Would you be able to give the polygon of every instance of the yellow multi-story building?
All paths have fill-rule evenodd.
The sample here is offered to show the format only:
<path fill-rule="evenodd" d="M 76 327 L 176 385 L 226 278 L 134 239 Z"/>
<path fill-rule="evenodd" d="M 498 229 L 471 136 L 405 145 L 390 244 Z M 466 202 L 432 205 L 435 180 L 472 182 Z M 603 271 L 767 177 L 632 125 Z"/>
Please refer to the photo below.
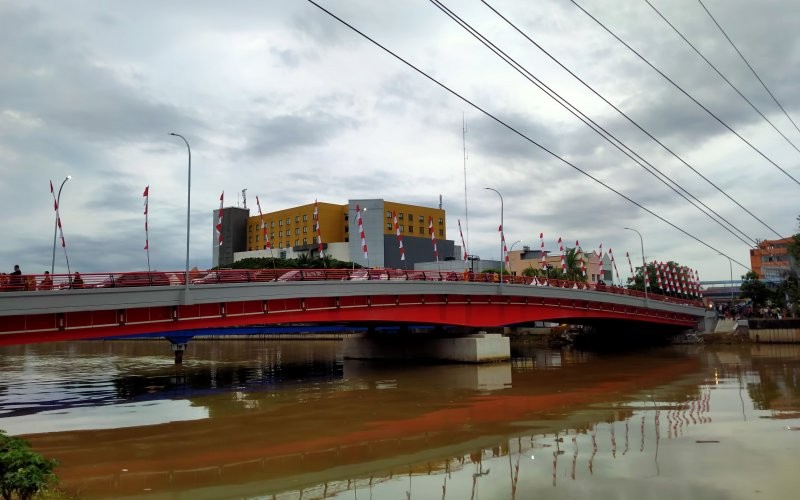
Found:
<path fill-rule="evenodd" d="M 318 216 L 320 236 L 323 244 L 323 252 L 340 260 L 346 260 L 373 267 L 413 267 L 414 262 L 426 262 L 436 260 L 431 239 L 431 229 L 435 238 L 439 260 L 450 260 L 458 256 L 453 242 L 447 239 L 445 209 L 373 199 L 356 199 L 344 204 L 337 204 L 322 202 L 307 204 L 247 217 L 243 236 L 233 234 L 231 244 L 239 259 L 245 256 L 281 256 L 292 257 L 304 253 L 311 256 L 318 256 L 317 231 L 314 218 L 315 208 Z M 365 258 L 358 229 L 356 206 L 360 208 L 368 251 Z M 403 238 L 405 259 L 401 261 L 397 230 Z M 233 261 L 232 257 L 228 263 L 221 260 L 216 265 L 230 265 Z M 266 230 L 266 242 L 262 228 L 262 219 Z M 228 254 L 215 252 L 220 255 Z"/>

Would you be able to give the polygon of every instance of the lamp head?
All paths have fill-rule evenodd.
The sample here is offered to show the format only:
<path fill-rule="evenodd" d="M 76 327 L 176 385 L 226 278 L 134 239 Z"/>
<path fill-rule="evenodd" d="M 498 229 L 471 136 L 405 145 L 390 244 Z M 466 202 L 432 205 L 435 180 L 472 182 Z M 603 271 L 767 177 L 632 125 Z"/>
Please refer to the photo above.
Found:
<path fill-rule="evenodd" d="M 71 180 L 72 176 L 71 175 L 67 175 L 66 178 L 66 180 Z"/>

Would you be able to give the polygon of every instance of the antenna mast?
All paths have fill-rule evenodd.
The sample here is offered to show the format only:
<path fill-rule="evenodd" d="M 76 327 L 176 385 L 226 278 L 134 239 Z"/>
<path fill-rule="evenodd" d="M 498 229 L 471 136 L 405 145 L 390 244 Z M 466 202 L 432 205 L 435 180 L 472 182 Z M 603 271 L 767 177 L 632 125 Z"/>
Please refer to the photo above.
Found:
<path fill-rule="evenodd" d="M 243 208 L 247 209 L 246 198 L 246 194 L 247 188 L 245 188 L 241 190 Z"/>
<path fill-rule="evenodd" d="M 467 191 L 467 170 L 466 165 L 467 161 L 466 138 L 466 125 L 464 113 L 462 111 L 462 134 L 463 156 L 464 184 L 464 202 L 465 208 L 466 244 L 467 248 L 465 251 L 469 248 L 469 231 L 468 214 Z"/>

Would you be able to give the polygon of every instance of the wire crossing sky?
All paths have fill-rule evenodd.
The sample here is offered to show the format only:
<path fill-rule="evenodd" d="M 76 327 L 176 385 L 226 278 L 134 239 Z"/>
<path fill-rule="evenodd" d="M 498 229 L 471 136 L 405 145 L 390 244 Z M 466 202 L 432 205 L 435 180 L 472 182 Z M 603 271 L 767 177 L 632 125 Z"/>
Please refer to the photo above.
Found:
<path fill-rule="evenodd" d="M 500 258 L 497 198 L 483 188 L 495 188 L 505 199 L 504 236 L 517 247 L 539 248 L 541 232 L 549 252 L 557 240 L 599 243 L 639 259 L 640 241 L 628 226 L 642 233 L 646 260 L 673 260 L 699 270 L 703 280 L 729 279 L 728 255 L 746 267 L 754 241 L 797 233 L 797 185 L 568 1 L 542 0 L 533 4 L 511 0 L 441 2 L 474 31 L 474 35 L 424 0 L 320 0 L 316 1 L 491 115 L 485 114 L 333 21 L 310 3 L 273 0 L 141 2 L 50 2 L 43 0 L 6 0 L 0 3 L 0 201 L 6 237 L 0 245 L 0 272 L 10 272 L 17 263 L 25 273 L 40 273 L 51 267 L 54 220 L 49 186 L 72 176 L 61 191 L 59 216 L 68 238 L 70 269 L 81 273 L 147 270 L 148 254 L 142 249 L 141 192 L 148 185 L 149 264 L 153 270 L 182 270 L 185 265 L 186 227 L 191 227 L 190 267 L 209 268 L 215 239 L 213 213 L 224 190 L 226 209 L 258 197 L 264 213 L 310 203 L 375 198 L 431 206 L 447 209 L 447 239 L 459 240 L 457 220 L 469 221 L 469 253 L 486 260 Z M 766 122 L 765 117 L 800 147 L 800 135 L 790 119 L 800 110 L 800 40 L 795 35 L 800 13 L 793 0 L 758 2 L 742 0 L 649 0 L 652 5 L 765 116 L 760 116 L 643 0 L 595 0 L 585 5 L 604 25 L 786 172 L 798 178 L 800 154 Z M 192 147 L 191 210 L 187 216 L 187 148 L 166 135 L 180 133 Z M 56 256 L 55 273 L 67 272 L 64 256 Z"/>

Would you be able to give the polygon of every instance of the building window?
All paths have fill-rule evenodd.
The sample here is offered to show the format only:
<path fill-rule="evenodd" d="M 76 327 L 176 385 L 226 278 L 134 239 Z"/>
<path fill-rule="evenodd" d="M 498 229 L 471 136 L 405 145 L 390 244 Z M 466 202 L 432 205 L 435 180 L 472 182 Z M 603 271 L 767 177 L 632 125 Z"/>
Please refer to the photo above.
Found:
<path fill-rule="evenodd" d="M 294 243 L 295 246 L 299 246 L 299 239 L 296 239 Z"/>
<path fill-rule="evenodd" d="M 409 213 L 408 216 L 408 218 L 409 222 L 413 222 L 414 219 L 413 214 Z"/>
<path fill-rule="evenodd" d="M 282 220 L 278 220 L 278 224 L 280 228 L 281 226 L 282 228 L 283 222 Z"/>
<path fill-rule="evenodd" d="M 308 230 L 308 228 L 309 227 L 305 226 L 303 228 L 303 233 L 306 234 L 307 234 Z"/>
<path fill-rule="evenodd" d="M 393 229 L 392 228 L 392 223 L 387 223 L 386 225 L 386 229 L 389 230 Z"/>
<path fill-rule="evenodd" d="M 256 242 L 260 241 L 259 240 L 259 236 L 260 235 L 256 234 L 255 239 Z"/>
<path fill-rule="evenodd" d="M 440 229 L 439 232 L 439 237 L 443 238 L 444 236 L 444 231 Z"/>
<path fill-rule="evenodd" d="M 308 244 L 307 239 L 308 238 L 303 238 L 303 245 L 307 245 Z"/>
<path fill-rule="evenodd" d="M 289 241 L 287 241 L 285 246 L 287 247 L 285 248 L 289 248 L 291 246 Z"/>
<path fill-rule="evenodd" d="M 295 223 L 299 223 L 299 219 L 300 219 L 299 215 L 297 216 L 295 216 Z"/>
<path fill-rule="evenodd" d="M 413 226 L 409 226 L 409 233 L 413 234 L 414 232 L 414 228 Z"/>
<path fill-rule="evenodd" d="M 253 228 L 253 226 L 248 226 L 248 231 L 251 232 L 252 232 Z"/>
<path fill-rule="evenodd" d="M 279 231 L 279 237 L 283 237 L 283 231 Z"/>
<path fill-rule="evenodd" d="M 399 212 L 398 217 L 399 220 L 403 220 L 404 218 L 404 214 Z"/>
<path fill-rule="evenodd" d="M 404 225 L 400 224 L 399 227 L 400 232 L 404 232 L 405 231 L 404 229 Z"/>
<path fill-rule="evenodd" d="M 299 228 L 295 228 L 295 235 L 299 235 L 300 231 L 300 229 Z"/>
<path fill-rule="evenodd" d="M 420 227 L 419 230 L 419 234 L 423 235 L 424 233 L 424 227 Z"/>
<path fill-rule="evenodd" d="M 420 215 L 418 218 L 418 222 L 423 223 L 424 223 L 424 216 Z"/>
<path fill-rule="evenodd" d="M 282 242 L 279 242 L 279 249 L 282 249 L 283 247 L 283 246 Z"/>
<path fill-rule="evenodd" d="M 307 222 L 307 214 L 303 214 L 303 222 Z"/>
<path fill-rule="evenodd" d="M 275 223 L 276 222 L 272 221 L 270 223 L 270 228 L 274 228 L 275 227 Z"/>
<path fill-rule="evenodd" d="M 438 220 L 438 224 L 441 225 L 443 224 L 443 218 L 439 218 Z"/>
<path fill-rule="evenodd" d="M 345 233 L 349 233 L 349 225 L 345 225 L 344 227 L 344 231 Z"/>
<path fill-rule="evenodd" d="M 290 223 L 290 218 L 286 218 L 286 225 L 289 225 Z"/>
<path fill-rule="evenodd" d="M 249 236 L 248 239 L 248 243 L 252 243 L 252 236 Z"/>
<path fill-rule="evenodd" d="M 392 213 L 391 211 L 387 211 L 386 213 L 386 217 L 387 219 L 391 219 L 392 217 Z"/>

